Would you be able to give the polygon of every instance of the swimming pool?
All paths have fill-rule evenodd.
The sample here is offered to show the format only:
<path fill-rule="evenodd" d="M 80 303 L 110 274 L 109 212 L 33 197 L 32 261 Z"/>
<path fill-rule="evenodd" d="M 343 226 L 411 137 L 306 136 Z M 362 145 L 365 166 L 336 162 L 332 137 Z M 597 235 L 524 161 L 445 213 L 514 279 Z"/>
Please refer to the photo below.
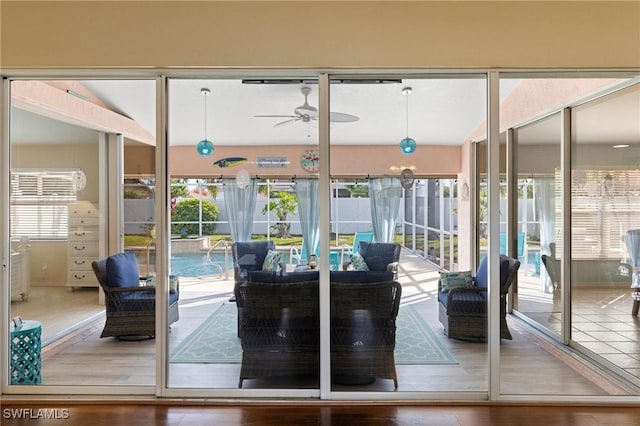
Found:
<path fill-rule="evenodd" d="M 220 266 L 224 274 L 225 257 L 224 253 L 211 253 L 211 260 L 214 264 L 209 263 L 206 253 L 177 253 L 171 256 L 171 274 L 184 277 L 196 277 L 206 275 L 213 275 L 220 274 Z M 228 253 L 227 268 L 231 276 L 233 273 L 233 262 L 231 253 Z M 282 252 L 281 262 L 287 263 L 289 258 L 289 252 Z"/>
<path fill-rule="evenodd" d="M 224 253 L 215 253 L 211 255 L 211 261 L 215 264 L 219 265 L 219 267 L 210 263 L 206 253 L 178 253 L 171 256 L 171 274 L 184 277 L 194 277 L 206 275 L 220 274 L 220 266 L 224 273 Z M 233 272 L 233 264 L 230 252 L 228 256 L 227 269 Z"/>

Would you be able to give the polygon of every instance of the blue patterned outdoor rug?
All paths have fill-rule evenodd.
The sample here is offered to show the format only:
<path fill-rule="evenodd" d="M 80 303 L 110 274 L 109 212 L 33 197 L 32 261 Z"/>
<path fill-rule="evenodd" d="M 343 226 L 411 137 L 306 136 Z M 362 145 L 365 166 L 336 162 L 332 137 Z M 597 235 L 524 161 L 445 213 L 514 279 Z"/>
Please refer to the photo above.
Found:
<path fill-rule="evenodd" d="M 237 309 L 235 304 L 223 304 L 193 332 L 170 352 L 169 363 L 241 363 L 241 349 L 240 342 L 237 336 Z M 396 365 L 459 364 L 412 305 L 401 306 L 396 322 L 397 327 L 395 357 Z"/>

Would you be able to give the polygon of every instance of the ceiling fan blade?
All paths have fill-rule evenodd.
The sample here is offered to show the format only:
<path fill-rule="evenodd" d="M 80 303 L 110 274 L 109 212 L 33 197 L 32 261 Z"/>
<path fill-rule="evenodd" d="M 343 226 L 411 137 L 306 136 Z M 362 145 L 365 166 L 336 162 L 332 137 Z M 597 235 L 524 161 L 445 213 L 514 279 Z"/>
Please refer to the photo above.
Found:
<path fill-rule="evenodd" d="M 280 127 L 292 124 L 297 121 L 301 120 L 301 117 L 298 117 L 294 118 L 277 123 L 272 127 Z"/>
<path fill-rule="evenodd" d="M 254 115 L 254 117 L 263 118 L 295 118 L 298 116 L 294 115 Z"/>
<path fill-rule="evenodd" d="M 359 117 L 352 115 L 343 113 L 335 112 L 331 112 L 330 115 L 330 121 L 333 122 L 354 122 L 359 120 Z"/>

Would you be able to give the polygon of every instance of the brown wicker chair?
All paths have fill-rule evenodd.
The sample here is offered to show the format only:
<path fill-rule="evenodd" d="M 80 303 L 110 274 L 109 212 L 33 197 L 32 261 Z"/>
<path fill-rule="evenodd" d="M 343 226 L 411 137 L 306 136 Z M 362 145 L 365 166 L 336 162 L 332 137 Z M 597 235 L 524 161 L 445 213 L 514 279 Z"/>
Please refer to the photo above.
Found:
<path fill-rule="evenodd" d="M 444 328 L 445 334 L 450 338 L 477 338 L 484 339 L 487 335 L 487 289 L 488 285 L 487 270 L 487 258 L 484 257 L 477 270 L 473 286 L 452 288 L 446 291 L 442 288 L 440 280 L 438 285 L 439 319 Z M 500 338 L 512 340 L 506 321 L 506 295 L 510 286 L 516 278 L 520 262 L 516 259 L 501 254 L 500 259 Z"/>
<path fill-rule="evenodd" d="M 248 282 L 239 287 L 239 300 L 244 307 L 244 314 L 240 323 L 241 331 L 242 361 L 239 382 L 241 388 L 245 379 L 279 376 L 302 375 L 312 374 L 318 377 L 319 370 L 319 287 L 317 281 L 277 283 Z"/>
<path fill-rule="evenodd" d="M 307 375 L 319 378 L 319 288 L 317 279 L 312 281 L 292 282 L 248 282 L 239 288 L 239 295 L 244 305 L 244 315 L 241 322 L 242 332 L 241 344 L 243 351 L 239 383 L 240 388 L 245 379 L 299 375 Z M 387 378 L 393 380 L 397 389 L 397 378 L 394 355 L 396 328 L 395 322 L 402 288 L 398 282 L 388 281 L 375 283 L 331 283 L 331 351 L 333 380 L 337 383 L 344 383 L 345 377 L 352 384 L 373 378 Z"/>
<path fill-rule="evenodd" d="M 340 384 L 354 384 L 365 383 L 371 379 L 380 378 L 393 380 L 396 390 L 398 385 L 394 354 L 396 335 L 396 322 L 401 294 L 401 285 L 395 281 L 373 283 L 331 283 L 331 368 L 333 382 Z"/>
<path fill-rule="evenodd" d="M 139 277 L 132 277 L 127 286 L 109 286 L 109 276 L 107 272 L 107 257 L 92 262 L 92 267 L 105 295 L 106 321 L 100 337 L 112 337 L 125 338 L 135 336 L 155 337 L 155 326 L 156 288 L 152 286 L 140 286 Z M 179 295 L 179 287 L 169 293 L 168 323 L 171 324 L 179 319 L 178 303 Z"/>
<path fill-rule="evenodd" d="M 241 300 L 239 300 L 239 287 L 248 281 L 248 273 L 251 271 L 261 271 L 264 262 L 269 250 L 275 250 L 275 245 L 273 241 L 249 241 L 247 242 L 237 242 L 232 245 L 232 256 L 234 268 L 234 295 L 232 301 L 236 302 L 238 313 L 238 336 L 241 336 L 240 322 L 243 315 L 244 307 Z"/>

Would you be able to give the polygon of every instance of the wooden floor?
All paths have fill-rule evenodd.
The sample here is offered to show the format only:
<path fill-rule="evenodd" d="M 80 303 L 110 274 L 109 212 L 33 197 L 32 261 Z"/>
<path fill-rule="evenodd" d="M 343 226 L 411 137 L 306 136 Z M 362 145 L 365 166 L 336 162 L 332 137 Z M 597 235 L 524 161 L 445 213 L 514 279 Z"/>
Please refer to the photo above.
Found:
<path fill-rule="evenodd" d="M 41 403 L 37 404 L 12 404 L 2 406 L 2 426 L 27 425 L 104 426 L 125 425 L 129 426 L 168 425 L 190 426 L 219 425 L 229 426 L 240 425 L 282 426 L 287 425 L 344 425 L 353 426 L 398 425 L 477 426 L 534 425 L 557 426 L 564 425 L 587 426 L 635 426 L 640 424 L 640 411 L 639 407 L 619 406 L 592 406 L 484 405 L 362 405 L 310 404 L 290 405 L 276 404 L 219 406 L 211 405 L 147 405 L 137 404 L 117 405 L 109 404 L 89 405 Z"/>

